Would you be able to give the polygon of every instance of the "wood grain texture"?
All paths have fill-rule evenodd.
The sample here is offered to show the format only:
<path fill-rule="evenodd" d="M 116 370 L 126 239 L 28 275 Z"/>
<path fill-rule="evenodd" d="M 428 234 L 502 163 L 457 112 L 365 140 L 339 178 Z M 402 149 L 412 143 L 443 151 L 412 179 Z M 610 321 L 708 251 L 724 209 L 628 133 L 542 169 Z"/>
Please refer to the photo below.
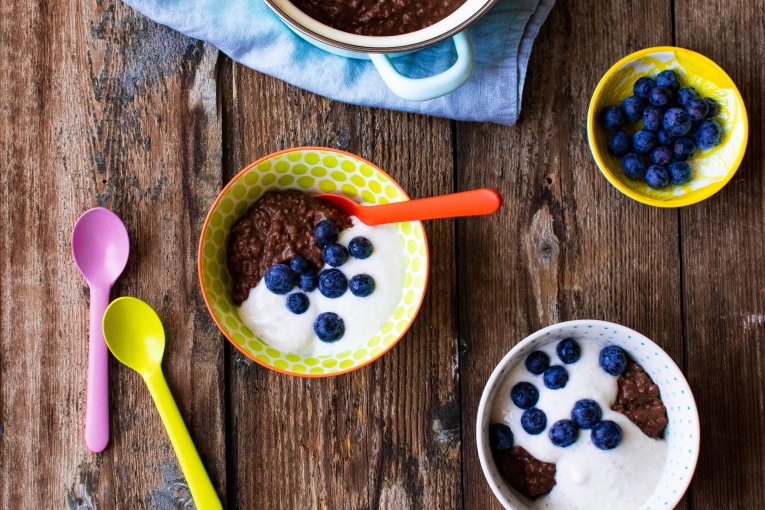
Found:
<path fill-rule="evenodd" d="M 756 509 L 765 501 L 765 371 L 765 256 L 760 246 L 765 232 L 765 206 L 762 43 L 765 38 L 764 0 L 709 1 L 667 0 L 581 2 L 558 0 L 534 46 L 520 122 L 514 127 L 467 123 L 336 103 L 235 64 L 210 47 L 157 25 L 116 0 L 90 0 L 69 4 L 8 0 L 0 4 L 0 508 L 137 509 L 165 510 L 194 507 L 170 444 L 141 378 L 111 360 L 112 440 L 104 454 L 92 455 L 82 441 L 87 357 L 88 288 L 71 261 L 69 238 L 77 216 L 97 204 L 116 211 L 127 224 L 132 244 L 131 259 L 113 294 L 143 298 L 159 312 L 168 333 L 164 372 L 207 468 L 228 509 L 500 509 L 478 465 L 474 433 L 477 405 L 487 377 L 503 355 L 526 335 L 550 323 L 579 318 L 603 319 L 627 325 L 655 340 L 685 369 L 701 410 L 703 446 L 697 474 L 681 510 Z M 201 299 L 195 269 L 196 243 L 206 211 L 223 184 L 248 163 L 273 151 L 301 145 L 329 146 L 358 154 L 389 172 L 414 198 L 495 186 L 505 197 L 505 206 L 496 216 L 426 223 L 432 259 L 429 288 L 417 321 L 401 342 L 380 360 L 347 375 L 309 381 L 275 373 L 247 360 L 219 334 Z M 618 59 L 639 48 L 673 43 L 699 51 L 720 63 L 738 84 L 750 113 L 749 152 L 735 178 L 714 198 L 679 211 L 650 208 L 622 196 L 599 174 L 586 145 L 585 120 L 590 96 L 602 74 Z"/>
<path fill-rule="evenodd" d="M 700 52 L 719 64 L 738 86 L 748 111 L 750 131 L 746 156 L 735 177 L 716 196 L 680 212 L 682 240 L 685 320 L 688 377 L 700 412 L 702 445 L 699 466 L 691 488 L 693 510 L 761 508 L 765 499 L 765 374 L 763 367 L 765 356 L 765 254 L 762 248 L 765 231 L 765 182 L 763 178 L 765 135 L 761 121 L 765 107 L 762 40 L 765 36 L 765 19 L 762 14 L 765 4 L 762 0 L 728 2 L 719 0 L 704 3 L 676 0 L 677 24 L 677 45 Z"/>
<path fill-rule="evenodd" d="M 380 360 L 349 374 L 331 378 L 307 380 L 279 374 L 252 363 L 238 353 L 230 357 L 229 462 L 229 509 L 271 508 L 320 509 L 461 509 L 460 476 L 460 409 L 456 347 L 454 238 L 453 220 L 439 220 L 425 225 L 431 251 L 431 283 L 418 319 L 402 340 Z M 344 149 L 368 159 L 390 173 L 414 198 L 453 192 L 450 121 L 331 102 L 235 64 L 230 67 L 226 97 L 226 165 L 227 179 L 253 160 L 285 147 L 316 145 Z"/>
<path fill-rule="evenodd" d="M 57 5 L 11 0 L 2 4 L 0 58 L 1 228 L 0 241 L 0 400 L 0 508 L 177 508 L 190 498 L 166 435 L 141 378 L 111 359 L 111 443 L 101 455 L 90 454 L 83 442 L 88 303 L 87 286 L 70 259 L 70 234 L 76 218 L 87 209 L 101 204 L 124 218 L 131 240 L 131 259 L 112 295 L 136 295 L 156 308 L 168 334 L 164 368 L 182 413 L 220 492 L 225 485 L 225 447 L 223 431 L 223 344 L 199 297 L 195 266 L 196 242 L 208 204 L 221 186 L 220 122 L 216 113 L 215 70 L 218 51 L 147 20 L 120 2 L 94 1 Z"/>
<path fill-rule="evenodd" d="M 457 223 L 457 245 L 461 382 L 463 429 L 463 480 L 465 509 L 501 508 L 485 480 L 478 459 L 475 441 L 476 412 L 483 388 L 494 367 L 515 344 L 538 329 L 557 322 L 576 319 L 601 319 L 632 327 L 657 342 L 682 366 L 683 346 L 680 289 L 680 265 L 677 211 L 647 207 L 622 195 L 603 178 L 593 160 L 587 144 L 585 121 L 591 95 L 602 75 L 623 56 L 644 47 L 672 43 L 672 17 L 669 3 L 659 0 L 635 3 L 612 1 L 594 2 L 557 1 L 533 48 L 520 123 L 513 127 L 458 122 L 456 141 L 456 178 L 459 191 L 484 186 L 497 188 L 505 198 L 503 210 L 493 216 L 461 219 Z"/>

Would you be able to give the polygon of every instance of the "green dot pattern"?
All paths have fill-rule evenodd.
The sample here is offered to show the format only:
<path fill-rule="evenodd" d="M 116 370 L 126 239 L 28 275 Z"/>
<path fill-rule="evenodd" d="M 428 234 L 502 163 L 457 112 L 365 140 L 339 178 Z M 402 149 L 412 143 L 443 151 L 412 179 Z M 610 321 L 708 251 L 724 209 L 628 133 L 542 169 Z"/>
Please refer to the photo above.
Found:
<path fill-rule="evenodd" d="M 296 375 L 329 375 L 350 370 L 366 363 L 390 349 L 408 328 L 415 316 L 423 299 L 428 270 L 427 243 L 421 222 L 396 223 L 407 258 L 407 272 L 404 289 L 399 304 L 378 334 L 371 338 L 360 338 L 348 351 L 319 359 L 276 350 L 254 335 L 241 321 L 231 297 L 232 282 L 225 263 L 230 228 L 266 190 L 296 189 L 314 195 L 321 193 L 341 193 L 359 203 L 371 205 L 407 200 L 397 186 L 378 170 L 355 157 L 329 150 L 305 150 L 299 149 L 274 156 L 257 164 L 239 176 L 225 189 L 210 215 L 203 236 L 201 251 L 202 288 L 213 314 L 227 336 L 244 354 L 264 365 Z"/>

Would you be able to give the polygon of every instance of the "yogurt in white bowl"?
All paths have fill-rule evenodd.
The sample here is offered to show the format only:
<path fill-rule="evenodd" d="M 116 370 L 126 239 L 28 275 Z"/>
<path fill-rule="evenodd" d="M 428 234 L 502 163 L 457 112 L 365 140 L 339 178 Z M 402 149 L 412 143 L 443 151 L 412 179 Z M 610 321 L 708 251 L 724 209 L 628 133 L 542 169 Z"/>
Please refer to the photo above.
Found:
<path fill-rule="evenodd" d="M 644 336 L 626 327 L 602 321 L 580 320 L 550 326 L 531 335 L 514 347 L 497 366 L 484 389 L 477 416 L 477 446 L 482 469 L 493 491 L 505 508 L 512 510 L 568 510 L 595 508 L 590 500 L 591 496 L 597 497 L 597 508 L 612 508 L 620 510 L 648 510 L 654 508 L 673 508 L 682 497 L 690 482 L 698 458 L 699 424 L 696 406 L 688 384 L 680 370 L 666 353 Z M 605 374 L 597 363 L 600 350 L 609 345 L 620 346 L 638 363 L 658 386 L 667 412 L 668 424 L 661 439 L 650 439 L 622 414 L 610 409 L 616 397 L 616 377 Z M 556 484 L 549 494 L 533 499 L 523 496 L 502 477 L 493 457 L 489 436 L 489 426 L 502 422 L 512 429 L 515 442 L 541 461 L 556 464 Z M 623 442 L 614 449 L 604 451 L 595 447 L 590 440 L 590 430 L 581 430 L 576 443 L 563 448 L 552 445 L 548 435 L 551 426 L 558 420 L 569 418 L 573 404 L 581 398 L 592 398 L 602 405 L 603 419 L 616 422 L 623 431 Z M 540 435 L 527 434 L 519 424 L 523 410 L 514 405 L 510 397 L 511 388 L 520 381 L 528 381 L 539 388 L 539 400 L 536 405 L 547 414 L 547 425 Z M 523 361 L 535 350 L 549 353 L 551 365 L 563 365 L 570 374 L 569 381 L 563 389 L 550 391 L 542 382 L 542 376 L 528 373 Z M 572 338 L 582 347 L 580 360 L 570 365 L 564 364 L 556 356 L 555 347 L 562 339 Z"/>

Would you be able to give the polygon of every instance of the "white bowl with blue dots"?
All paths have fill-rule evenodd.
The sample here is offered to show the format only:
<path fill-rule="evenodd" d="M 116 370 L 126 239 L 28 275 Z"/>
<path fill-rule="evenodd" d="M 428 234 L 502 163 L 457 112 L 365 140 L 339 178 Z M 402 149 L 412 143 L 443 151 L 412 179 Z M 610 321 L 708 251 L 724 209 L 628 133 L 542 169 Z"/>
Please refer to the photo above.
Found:
<path fill-rule="evenodd" d="M 497 392 L 506 373 L 533 351 L 541 347 L 570 337 L 579 340 L 593 339 L 608 344 L 618 345 L 628 352 L 631 358 L 640 363 L 660 389 L 660 394 L 667 411 L 669 421 L 663 438 L 667 443 L 667 458 L 663 473 L 653 493 L 638 510 L 673 509 L 683 496 L 689 485 L 698 460 L 700 433 L 697 407 L 689 386 L 682 372 L 666 352 L 646 337 L 629 328 L 609 322 L 593 320 L 579 320 L 555 324 L 531 334 L 514 347 L 495 368 L 484 389 L 478 410 L 476 434 L 479 458 L 484 474 L 494 493 L 506 509 L 513 510 L 530 510 L 529 501 L 503 480 L 495 464 L 489 442 L 490 415 Z"/>

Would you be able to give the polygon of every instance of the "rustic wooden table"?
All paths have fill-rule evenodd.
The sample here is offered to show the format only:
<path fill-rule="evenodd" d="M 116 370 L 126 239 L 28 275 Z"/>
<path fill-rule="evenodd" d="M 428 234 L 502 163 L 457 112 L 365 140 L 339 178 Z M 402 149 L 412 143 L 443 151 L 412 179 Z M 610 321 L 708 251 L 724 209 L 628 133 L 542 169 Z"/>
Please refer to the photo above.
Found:
<path fill-rule="evenodd" d="M 70 258 L 70 230 L 80 213 L 99 204 L 122 216 L 132 239 L 131 259 L 113 294 L 137 296 L 157 308 L 169 336 L 163 368 L 212 479 L 227 509 L 471 509 L 500 508 L 480 470 L 474 436 L 476 410 L 483 385 L 497 362 L 522 337 L 549 324 L 576 318 L 604 319 L 632 327 L 658 342 L 685 370 L 700 408 L 703 447 L 695 479 L 680 509 L 758 509 L 765 505 L 765 276 L 764 81 L 765 0 L 558 1 L 537 40 L 529 67 L 521 120 L 513 127 L 455 121 L 336 103 L 237 65 L 212 47 L 156 25 L 117 0 L 66 2 L 3 0 L 0 11 L 0 505 L 5 509 L 190 509 L 190 496 L 147 390 L 139 376 L 111 359 L 111 443 L 101 455 L 90 454 L 83 442 L 87 340 L 88 290 Z M 384 168 L 416 198 L 481 187 L 496 187 L 505 197 L 505 207 L 493 217 L 428 222 L 432 258 L 431 283 L 420 316 L 404 339 L 381 359 L 348 375 L 314 381 L 284 376 L 250 362 L 224 340 L 206 310 L 196 280 L 196 244 L 207 209 L 222 186 L 246 164 L 273 151 L 299 145 L 321 145 L 354 152 Z M 752 122 L 747 155 L 735 178 L 711 200 L 680 210 L 653 209 L 622 196 L 599 174 L 586 144 L 585 115 L 591 93 L 603 73 L 622 56 L 644 47 L 673 44 L 697 50 L 721 64 L 740 87 Z"/>

